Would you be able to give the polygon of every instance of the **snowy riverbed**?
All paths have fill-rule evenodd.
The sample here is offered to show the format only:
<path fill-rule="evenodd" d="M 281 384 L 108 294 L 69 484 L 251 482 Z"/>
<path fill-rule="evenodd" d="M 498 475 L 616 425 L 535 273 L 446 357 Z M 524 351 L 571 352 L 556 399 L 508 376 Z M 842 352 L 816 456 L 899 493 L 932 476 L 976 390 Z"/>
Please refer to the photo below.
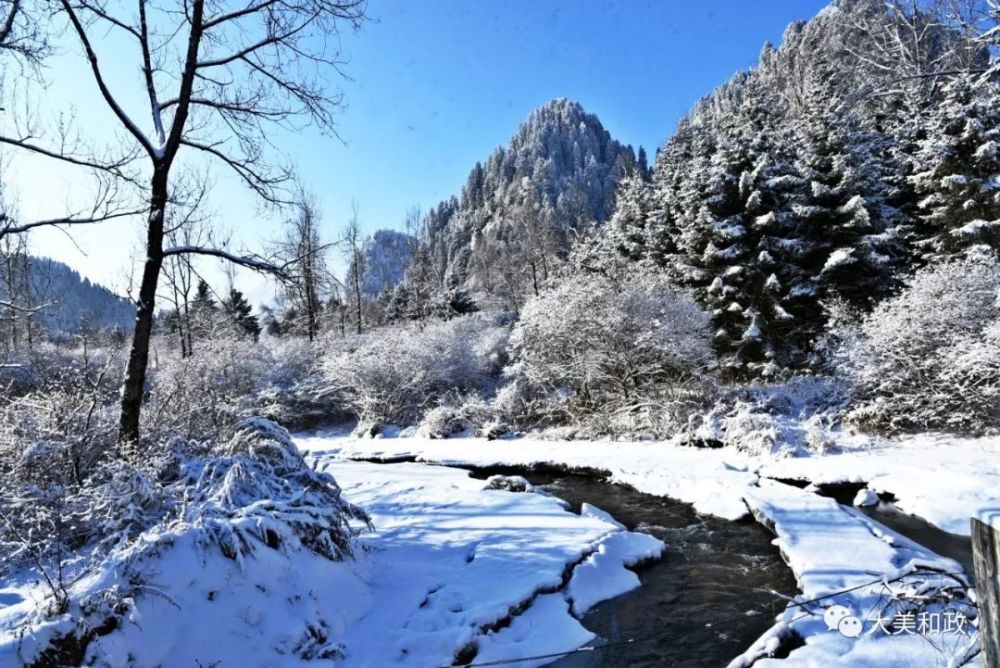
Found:
<path fill-rule="evenodd" d="M 100 665 L 221 666 L 447 666 L 459 655 L 483 661 L 570 651 L 595 638 L 575 618 L 595 603 L 639 586 L 638 577 L 625 567 L 660 555 L 663 544 L 652 536 L 630 532 L 601 510 L 586 505 L 580 514 L 570 512 L 560 500 L 540 494 L 494 490 L 460 470 L 420 464 L 381 465 L 329 460 L 320 465 L 338 480 L 348 498 L 368 511 L 375 531 L 365 534 L 356 561 L 331 562 L 303 549 L 276 550 L 258 546 L 252 556 L 237 562 L 199 544 L 192 531 L 169 537 L 151 558 L 108 562 L 71 586 L 74 599 L 104 591 L 121 578 L 142 579 L 144 592 L 131 601 L 127 618 L 118 628 L 93 640 L 86 655 Z M 48 639 L 73 627 L 66 614 L 40 622 L 23 639 L 10 630 L 39 607 L 44 591 L 40 584 L 22 581 L 0 584 L 0 665 L 16 665 L 32 659 Z"/>
<path fill-rule="evenodd" d="M 776 542 L 800 585 L 798 602 L 777 619 L 775 627 L 732 665 L 746 665 L 759 658 L 757 665 L 927 666 L 978 665 L 979 657 L 971 658 L 975 630 L 972 625 L 923 633 L 908 629 L 907 607 L 897 603 L 921 587 L 957 597 L 926 608 L 936 621 L 975 616 L 966 595 L 973 596 L 960 564 L 940 556 L 836 501 L 770 478 L 809 481 L 819 484 L 866 483 L 873 492 L 893 495 L 900 509 L 919 515 L 944 530 L 967 535 L 969 517 L 995 518 L 1000 504 L 1000 442 L 995 439 L 953 439 L 925 436 L 897 441 L 867 442 L 854 437 L 827 455 L 808 457 L 755 457 L 730 449 L 696 449 L 665 443 L 562 442 L 533 439 L 504 440 L 399 438 L 357 439 L 316 435 L 300 437 L 299 445 L 319 460 L 352 458 L 403 459 L 472 466 L 547 464 L 606 472 L 612 481 L 626 483 L 645 493 L 668 496 L 690 503 L 700 512 L 736 520 L 749 512 L 776 533 Z M 821 615 L 832 605 L 841 605 L 858 617 L 864 632 L 857 639 L 828 628 Z M 761 659 L 780 644 L 800 645 L 786 659 Z M 800 602 L 821 599 L 802 608 Z"/>
<path fill-rule="evenodd" d="M 977 516 L 987 521 L 1000 513 L 1000 438 L 958 438 L 924 435 L 890 441 L 855 437 L 842 439 L 830 454 L 805 457 L 753 457 L 731 448 L 699 449 L 663 442 L 602 442 L 554 441 L 531 438 L 490 441 L 475 438 L 431 439 L 420 437 L 359 439 L 319 434 L 298 437 L 297 442 L 303 451 L 342 458 L 398 459 L 409 457 L 420 461 L 473 466 L 505 465 L 526 467 L 539 462 L 607 472 L 613 482 L 625 483 L 644 493 L 667 496 L 692 504 L 697 511 L 729 519 L 743 518 L 748 512 L 744 499 L 747 489 L 756 485 L 759 478 L 799 479 L 817 484 L 865 483 L 875 492 L 892 494 L 899 509 L 921 517 L 945 531 L 969 536 L 969 518 Z"/>
<path fill-rule="evenodd" d="M 408 459 L 470 466 L 550 464 L 602 472 L 641 491 L 689 502 L 699 512 L 733 520 L 749 514 L 776 534 L 775 543 L 798 582 L 799 595 L 760 639 L 734 660 L 732 666 L 925 666 L 978 665 L 978 657 L 960 665 L 955 657 L 969 657 L 976 629 L 881 634 L 875 626 L 896 623 L 911 595 L 942 594 L 926 609 L 939 617 L 973 614 L 962 566 L 910 541 L 854 509 L 781 480 L 866 483 L 873 492 L 893 494 L 899 506 L 953 532 L 963 531 L 969 516 L 993 517 L 1000 506 L 1000 474 L 996 441 L 921 439 L 847 447 L 834 454 L 801 458 L 753 457 L 733 449 L 697 449 L 666 443 L 564 442 L 535 439 L 498 440 L 363 439 L 321 434 L 296 438 L 312 465 L 335 476 L 349 500 L 367 509 L 373 524 L 355 561 L 331 562 L 304 550 L 257 547 L 252 558 L 237 562 L 199 544 L 192 534 L 175 534 L 142 559 L 109 562 L 71 585 L 74 599 L 98 593 L 127 577 L 145 582 L 118 628 L 92 641 L 87 656 L 104 665 L 229 665 L 446 666 L 458 658 L 479 663 L 555 655 L 598 641 L 580 620 L 592 605 L 640 586 L 640 579 L 628 566 L 660 555 L 664 544 L 650 535 L 629 531 L 602 510 L 584 503 L 578 515 L 550 495 L 494 489 L 460 469 L 415 462 L 369 463 L 359 459 Z M 40 605 L 43 587 L 27 578 L 0 583 L 0 665 L 31 659 L 47 639 L 71 628 L 68 618 L 40 619 L 24 638 L 11 631 Z M 829 627 L 823 616 L 835 604 L 857 617 L 863 632 L 857 639 Z M 540 665 L 552 659 L 532 659 L 517 665 Z M 766 658 L 776 650 L 790 655 L 782 659 Z"/>

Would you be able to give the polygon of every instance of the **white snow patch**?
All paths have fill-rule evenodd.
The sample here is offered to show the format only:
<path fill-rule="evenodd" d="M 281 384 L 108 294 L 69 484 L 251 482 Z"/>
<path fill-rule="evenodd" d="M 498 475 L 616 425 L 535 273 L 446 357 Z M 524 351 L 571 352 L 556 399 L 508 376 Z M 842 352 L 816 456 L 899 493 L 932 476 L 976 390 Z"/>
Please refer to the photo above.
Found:
<path fill-rule="evenodd" d="M 973 644 L 974 635 L 929 631 L 886 635 L 879 630 L 878 620 L 896 616 L 885 607 L 890 598 L 886 583 L 924 567 L 957 575 L 958 581 L 965 580 L 959 563 L 940 557 L 858 513 L 831 500 L 775 481 L 761 481 L 760 487 L 747 494 L 746 501 L 757 518 L 776 532 L 776 543 L 798 580 L 801 606 L 789 606 L 773 628 L 730 667 L 750 665 L 776 668 L 794 666 L 865 667 L 947 665 L 948 658 L 963 656 Z M 843 606 L 863 624 L 861 637 L 849 637 L 828 627 L 822 615 L 832 605 Z M 787 635 L 792 630 L 806 642 L 784 659 L 765 659 L 768 650 L 774 650 L 775 639 Z M 913 585 L 923 592 L 957 582 L 951 576 L 926 573 Z M 946 610 L 975 616 L 968 603 L 951 605 Z M 896 591 L 907 591 L 903 585 L 895 582 Z M 946 608 L 930 607 L 931 612 L 943 612 Z"/>
<path fill-rule="evenodd" d="M 485 466 L 529 466 L 538 462 L 607 472 L 612 482 L 627 484 L 644 493 L 671 497 L 692 504 L 697 511 L 729 519 L 740 519 L 748 514 L 742 499 L 744 491 L 757 480 L 754 460 L 744 453 L 727 448 L 719 449 L 696 448 L 665 442 L 558 441 L 527 437 L 499 442 L 473 438 L 436 440 L 420 437 L 389 439 L 344 438 L 335 436 L 298 436 L 296 442 L 300 449 L 314 457 L 328 454 L 347 459 L 414 457 L 421 461 L 452 465 Z"/>
<path fill-rule="evenodd" d="M 853 505 L 857 507 L 867 507 L 877 505 L 879 502 L 879 497 L 875 492 L 868 488 L 865 488 L 858 491 L 853 500 Z"/>
<path fill-rule="evenodd" d="M 664 546 L 661 541 L 649 535 L 622 531 L 610 537 L 602 543 L 597 551 L 592 554 L 574 570 L 567 591 L 574 615 L 581 616 L 597 603 L 639 587 L 640 583 L 638 576 L 633 572 L 625 567 L 634 565 L 642 561 L 660 557 Z"/>

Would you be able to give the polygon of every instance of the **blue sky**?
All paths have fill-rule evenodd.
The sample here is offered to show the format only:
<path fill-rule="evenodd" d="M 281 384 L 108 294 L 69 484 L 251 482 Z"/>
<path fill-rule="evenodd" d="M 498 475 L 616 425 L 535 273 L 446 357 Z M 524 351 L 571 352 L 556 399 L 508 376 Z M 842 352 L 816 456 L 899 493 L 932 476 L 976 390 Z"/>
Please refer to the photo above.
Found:
<path fill-rule="evenodd" d="M 813 16 L 825 3 L 818 0 L 706 0 L 694 3 L 677 0 L 508 0 L 495 2 L 484 0 L 369 0 L 370 21 L 360 33 L 343 37 L 349 80 L 341 83 L 349 105 L 339 116 L 340 141 L 307 131 L 296 134 L 278 133 L 272 138 L 299 166 L 305 182 L 319 197 L 330 237 L 349 216 L 352 199 L 358 202 L 363 228 L 400 227 L 406 209 L 418 204 L 424 210 L 459 190 L 471 166 L 509 138 L 531 109 L 554 97 L 569 97 L 599 117 L 613 136 L 625 143 L 645 146 L 651 157 L 692 104 L 736 71 L 753 65 L 765 41 L 778 43 L 788 22 Z M 34 237 L 35 252 L 65 261 L 94 279 L 123 290 L 140 235 L 137 224 L 117 224 L 79 234 L 75 243 L 55 232 Z M 73 193 L 73 177 L 38 162 L 6 159 L 6 182 L 13 187 L 23 218 L 57 213 Z M 219 169 L 212 172 L 216 187 L 212 207 L 240 245 L 252 247 L 277 234 L 275 221 L 257 215 L 252 198 Z M 47 102 L 53 109 L 72 101 L 84 131 L 100 133 L 107 123 L 80 62 L 72 52 L 52 61 Z M 134 60 L 119 44 L 104 42 L 105 59 L 125 76 L 134 73 Z"/>

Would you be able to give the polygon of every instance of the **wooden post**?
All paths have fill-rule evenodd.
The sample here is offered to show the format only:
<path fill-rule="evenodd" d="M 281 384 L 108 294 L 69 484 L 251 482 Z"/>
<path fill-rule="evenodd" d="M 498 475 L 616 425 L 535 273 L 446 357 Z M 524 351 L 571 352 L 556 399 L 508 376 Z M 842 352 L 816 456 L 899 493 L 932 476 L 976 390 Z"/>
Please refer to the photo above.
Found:
<path fill-rule="evenodd" d="M 1000 668 L 1000 531 L 977 519 L 971 518 L 971 535 L 978 607 L 980 640 L 984 661 L 984 668 Z"/>

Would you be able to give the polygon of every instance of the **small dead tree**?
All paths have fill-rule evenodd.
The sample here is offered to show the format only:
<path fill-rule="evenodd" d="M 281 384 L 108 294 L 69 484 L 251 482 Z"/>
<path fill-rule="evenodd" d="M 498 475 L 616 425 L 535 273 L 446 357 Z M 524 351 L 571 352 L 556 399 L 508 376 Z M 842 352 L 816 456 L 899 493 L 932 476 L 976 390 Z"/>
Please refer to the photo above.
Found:
<path fill-rule="evenodd" d="M 22 123 L 22 131 L 0 136 L 0 143 L 73 166 L 89 169 L 113 185 L 131 187 L 131 202 L 140 202 L 145 224 L 145 253 L 136 305 L 136 320 L 121 394 L 119 444 L 139 443 L 140 419 L 158 285 L 164 261 L 178 256 L 201 255 L 224 259 L 256 270 L 276 272 L 278 268 L 257 258 L 236 255 L 223 248 L 165 244 L 168 208 L 176 203 L 172 189 L 174 172 L 182 157 L 200 155 L 227 168 L 267 204 L 286 205 L 291 169 L 270 159 L 268 131 L 275 125 L 296 128 L 298 121 L 310 122 L 324 130 L 333 131 L 334 114 L 343 101 L 339 92 L 329 90 L 328 72 L 339 72 L 337 33 L 345 26 L 358 26 L 364 17 L 364 0 L 247 0 L 233 4 L 188 0 L 157 3 L 139 0 L 135 14 L 118 13 L 104 3 L 87 0 L 54 1 L 53 34 L 63 35 L 88 61 L 91 77 L 107 107 L 108 117 L 129 140 L 109 151 L 97 151 L 80 142 L 60 141 L 58 129 L 44 133 Z M 146 100 L 147 124 L 126 110 L 123 95 L 112 89 L 100 61 L 101 37 L 111 31 L 132 43 L 140 76 L 133 82 Z M 43 224 L 64 226 L 97 222 L 126 212 L 107 210 L 100 216 L 70 216 Z"/>
<path fill-rule="evenodd" d="M 334 281 L 327 267 L 326 255 L 331 245 L 322 241 L 320 230 L 320 217 L 317 205 L 312 197 L 302 194 L 299 199 L 297 214 L 286 222 L 285 237 L 275 245 L 275 255 L 286 269 L 281 282 L 294 310 L 304 316 L 306 333 L 310 341 L 314 340 L 320 330 L 324 295 L 331 292 Z"/>
<path fill-rule="evenodd" d="M 350 297 L 355 315 L 356 330 L 358 334 L 362 333 L 363 327 L 363 280 L 366 269 L 366 263 L 359 220 L 359 211 L 356 203 L 352 203 L 352 214 L 345 226 L 341 241 L 345 259 L 348 263 L 348 274 L 346 282 L 350 291 Z"/>

